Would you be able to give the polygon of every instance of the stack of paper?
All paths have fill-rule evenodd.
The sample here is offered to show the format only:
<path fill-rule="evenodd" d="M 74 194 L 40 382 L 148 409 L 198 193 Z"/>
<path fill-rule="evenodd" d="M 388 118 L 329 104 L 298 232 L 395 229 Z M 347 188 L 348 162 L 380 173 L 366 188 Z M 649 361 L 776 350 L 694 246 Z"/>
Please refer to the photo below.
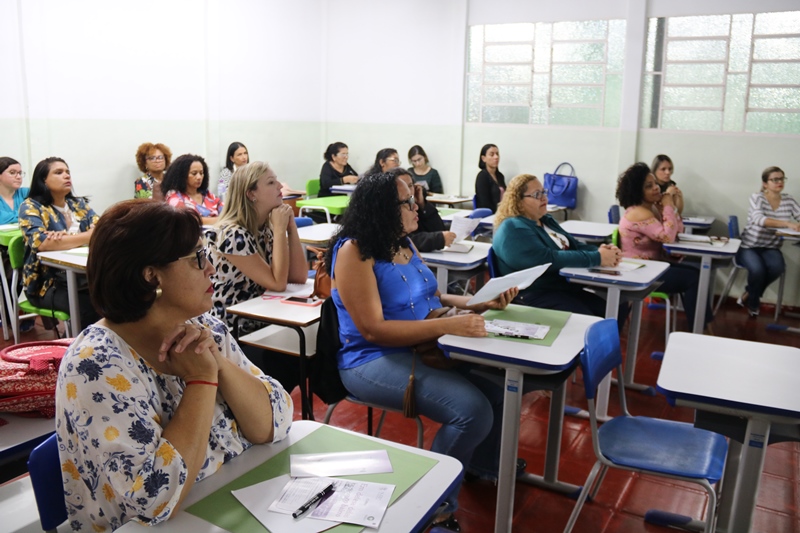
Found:
<path fill-rule="evenodd" d="M 723 246 L 730 241 L 728 237 L 711 236 L 682 233 L 679 233 L 677 237 L 679 242 L 688 243 L 693 243 L 710 244 L 716 246 Z"/>

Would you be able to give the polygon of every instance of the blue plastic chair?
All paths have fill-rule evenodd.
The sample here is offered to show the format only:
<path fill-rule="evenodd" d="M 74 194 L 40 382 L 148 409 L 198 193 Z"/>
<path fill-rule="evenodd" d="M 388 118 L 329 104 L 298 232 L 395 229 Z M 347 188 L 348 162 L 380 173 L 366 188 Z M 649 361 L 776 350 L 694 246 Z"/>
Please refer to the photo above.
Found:
<path fill-rule="evenodd" d="M 620 206 L 615 204 L 609 208 L 608 213 L 608 220 L 609 224 L 619 224 L 621 216 L 620 211 Z"/>
<path fill-rule="evenodd" d="M 623 414 L 606 422 L 599 429 L 595 408 L 595 398 L 598 385 L 615 367 L 622 376 L 622 359 L 616 319 L 606 319 L 590 326 L 585 335 L 585 346 L 580 356 L 591 427 L 593 444 L 597 460 L 586 481 L 564 532 L 571 532 L 589 493 L 594 498 L 609 467 L 655 475 L 695 483 L 703 487 L 709 495 L 704 532 L 709 533 L 713 530 L 716 514 L 717 496 L 713 486 L 722 478 L 728 444 L 723 436 L 685 423 L 648 417 L 634 417 L 628 413 L 625 398 L 624 383 L 619 382 L 620 405 Z M 663 513 L 650 511 L 644 520 L 663 524 Z"/>
<path fill-rule="evenodd" d="M 475 219 L 481 219 L 492 215 L 491 209 L 487 208 L 475 208 L 468 216 L 468 218 Z"/>
<path fill-rule="evenodd" d="M 477 209 L 477 194 L 473 195 L 472 201 L 473 209 Z"/>
<path fill-rule="evenodd" d="M 487 257 L 487 261 L 490 278 L 495 278 L 499 274 L 496 262 L 496 257 L 492 247 L 490 247 L 488 253 Z"/>
<path fill-rule="evenodd" d="M 61 471 L 61 466 L 58 451 L 57 435 L 53 434 L 31 452 L 28 461 L 28 468 L 40 518 L 42 528 L 46 531 L 56 531 L 57 527 L 65 521 L 68 517 L 64 496 L 64 489 Z"/>
<path fill-rule="evenodd" d="M 313 225 L 314 222 L 312 218 L 308 217 L 295 217 L 296 227 L 299 228 Z"/>

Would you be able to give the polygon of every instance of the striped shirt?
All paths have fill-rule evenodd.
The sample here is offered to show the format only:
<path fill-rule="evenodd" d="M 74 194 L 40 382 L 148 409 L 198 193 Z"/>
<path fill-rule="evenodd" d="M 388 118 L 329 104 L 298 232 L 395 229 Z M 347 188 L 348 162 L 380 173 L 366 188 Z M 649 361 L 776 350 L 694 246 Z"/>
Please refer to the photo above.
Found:
<path fill-rule="evenodd" d="M 777 209 L 773 209 L 763 192 L 751 194 L 747 225 L 741 233 L 742 247 L 747 248 L 780 248 L 780 238 L 776 236 L 775 228 L 766 228 L 765 223 L 767 218 L 787 221 L 800 220 L 800 204 L 789 194 L 781 193 L 781 201 Z"/>

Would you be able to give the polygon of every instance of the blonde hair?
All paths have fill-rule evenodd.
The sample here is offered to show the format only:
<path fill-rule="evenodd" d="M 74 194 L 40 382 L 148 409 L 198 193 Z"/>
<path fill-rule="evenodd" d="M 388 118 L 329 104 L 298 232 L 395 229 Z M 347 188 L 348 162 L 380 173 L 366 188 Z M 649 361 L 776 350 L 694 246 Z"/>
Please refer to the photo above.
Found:
<path fill-rule="evenodd" d="M 521 206 L 524 199 L 523 196 L 527 189 L 528 183 L 539 179 L 535 176 L 530 174 L 521 174 L 514 177 L 509 183 L 501 201 L 498 206 L 494 221 L 494 227 L 496 231 L 505 219 L 520 216 L 524 216 Z"/>
<path fill-rule="evenodd" d="M 272 168 L 265 162 L 255 161 L 236 169 L 231 178 L 225 195 L 223 211 L 215 225 L 218 229 L 228 225 L 235 224 L 245 228 L 254 236 L 258 235 L 260 229 L 258 218 L 258 213 L 253 203 L 249 199 L 247 193 L 256 189 L 258 180 Z M 262 254 L 265 250 L 259 250 Z M 223 234 L 218 231 L 218 235 Z"/>

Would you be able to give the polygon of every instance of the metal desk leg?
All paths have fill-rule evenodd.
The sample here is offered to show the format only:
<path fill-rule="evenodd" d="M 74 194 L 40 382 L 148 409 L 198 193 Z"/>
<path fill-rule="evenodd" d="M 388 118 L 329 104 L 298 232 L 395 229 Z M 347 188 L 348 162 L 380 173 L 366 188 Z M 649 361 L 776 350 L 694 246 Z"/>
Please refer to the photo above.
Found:
<path fill-rule="evenodd" d="M 2 285 L 3 295 L 6 305 L 4 306 L 0 305 L 0 318 L 2 321 L 3 336 L 5 340 L 9 340 L 9 325 L 10 323 L 9 316 L 13 311 L 13 303 L 11 293 L 11 289 L 5 272 L 3 259 L 5 258 L 6 254 L 4 251 L 0 250 L 0 280 L 2 280 Z M 15 335 L 14 340 L 15 343 L 20 342 Z"/>
<path fill-rule="evenodd" d="M 734 489 L 738 470 L 742 452 L 742 444 L 734 439 L 728 439 L 729 447 L 722 482 L 721 491 L 719 502 L 716 532 L 727 532 L 729 528 L 731 514 L 734 501 Z"/>
<path fill-rule="evenodd" d="M 437 285 L 439 290 L 442 295 L 447 294 L 448 284 L 448 274 L 449 270 L 443 266 L 436 266 Z"/>
<path fill-rule="evenodd" d="M 302 419 L 307 420 L 314 420 L 313 407 L 313 401 L 312 392 L 308 386 L 306 349 L 306 341 L 304 332 L 302 328 L 298 326 L 284 326 L 290 328 L 297 332 L 299 337 L 299 363 L 300 383 L 299 383 L 301 399 L 301 409 Z"/>
<path fill-rule="evenodd" d="M 643 300 L 634 300 L 632 306 L 630 320 L 628 340 L 626 350 L 626 358 L 624 372 L 624 384 L 626 388 L 643 392 L 648 395 L 655 396 L 655 388 L 642 384 L 635 383 L 634 378 L 638 348 L 641 320 L 641 313 L 643 305 Z"/>
<path fill-rule="evenodd" d="M 693 333 L 698 334 L 703 334 L 705 317 L 705 311 L 708 298 L 710 283 L 712 259 L 710 256 L 703 256 L 702 258 L 697 299 L 695 312 L 695 316 L 693 328 Z"/>
<path fill-rule="evenodd" d="M 750 418 L 748 421 L 737 473 L 735 480 L 727 480 L 734 482 L 733 493 L 733 500 L 730 515 L 728 533 L 748 533 L 751 529 L 756 500 L 765 458 L 765 452 L 769 437 L 771 423 L 769 421 Z"/>
<path fill-rule="evenodd" d="M 505 385 L 499 471 L 497 493 L 495 525 L 494 529 L 495 533 L 503 533 L 512 531 L 513 510 L 519 435 L 519 422 L 523 382 L 522 374 L 518 369 L 507 368 L 505 374 Z"/>
<path fill-rule="evenodd" d="M 82 327 L 80 317 L 80 309 L 78 297 L 78 290 L 77 275 L 75 271 L 67 269 L 66 272 L 69 306 L 71 329 L 71 335 L 76 336 L 82 331 Z"/>

